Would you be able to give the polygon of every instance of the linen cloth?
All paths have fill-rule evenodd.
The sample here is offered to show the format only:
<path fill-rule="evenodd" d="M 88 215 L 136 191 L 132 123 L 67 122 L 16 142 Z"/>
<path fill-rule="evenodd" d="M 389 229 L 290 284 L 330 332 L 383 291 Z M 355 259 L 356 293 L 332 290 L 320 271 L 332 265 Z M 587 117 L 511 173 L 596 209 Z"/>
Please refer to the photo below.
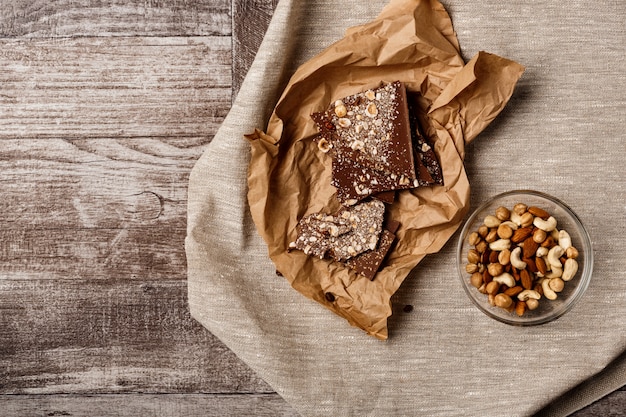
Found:
<path fill-rule="evenodd" d="M 192 315 L 258 373 L 302 415 L 478 415 L 566 415 L 626 383 L 625 352 L 626 275 L 621 260 L 626 251 L 625 222 L 626 174 L 623 161 L 626 157 L 624 80 L 625 4 L 620 0 L 594 4 L 569 0 L 561 2 L 480 2 L 442 1 L 452 19 L 465 58 L 484 50 L 518 61 L 527 68 L 504 112 L 466 149 L 465 164 L 471 186 L 471 207 L 496 194 L 510 189 L 531 188 L 554 195 L 570 205 L 588 228 L 595 250 L 594 274 L 588 292 L 574 309 L 553 323 L 533 328 L 517 328 L 494 322 L 471 305 L 455 275 L 454 237 L 439 253 L 427 256 L 407 278 L 394 297 L 389 341 L 377 341 L 298 293 L 277 275 L 250 217 L 245 194 L 250 145 L 242 138 L 256 128 L 263 128 L 289 76 L 301 64 L 341 37 L 346 29 L 375 18 L 387 1 L 280 1 L 252 67 L 225 122 L 190 175 L 187 250 L 189 269 L 189 302 Z"/>

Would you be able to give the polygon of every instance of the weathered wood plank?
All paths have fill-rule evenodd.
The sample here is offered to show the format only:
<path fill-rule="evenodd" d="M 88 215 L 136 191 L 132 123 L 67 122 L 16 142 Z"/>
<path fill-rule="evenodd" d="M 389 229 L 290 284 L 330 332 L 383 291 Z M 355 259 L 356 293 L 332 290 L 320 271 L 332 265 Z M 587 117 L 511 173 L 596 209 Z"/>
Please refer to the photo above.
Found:
<path fill-rule="evenodd" d="M 0 407 L 3 411 L 3 416 L 10 417 L 73 416 L 88 416 L 149 417 L 153 416 L 164 417 L 242 417 L 246 416 L 265 417 L 295 417 L 299 415 L 276 394 L 251 394 L 229 395 L 199 394 L 181 395 L 117 394 L 119 395 L 97 395 L 13 396 L 0 395 Z"/>
<path fill-rule="evenodd" d="M 229 0 L 205 0 L 191 1 L 161 0 L 157 1 L 131 0 L 112 0 L 104 2 L 97 2 L 86 0 L 62 0 L 58 1 L 40 0 L 0 0 L 0 37 L 52 37 L 117 36 L 182 36 L 231 35 L 231 5 Z"/>
<path fill-rule="evenodd" d="M 209 138 L 189 138 L 179 139 L 139 138 L 131 139 L 8 139 L 0 141 L 0 161 L 2 198 L 0 202 L 0 221 L 3 225 L 3 233 L 30 229 L 30 233 L 37 233 L 43 230 L 58 229 L 58 233 L 65 231 L 71 236 L 73 232 L 91 228 L 112 229 L 151 229 L 161 230 L 160 240 L 174 244 L 168 238 L 175 228 L 179 231 L 178 238 L 183 240 L 185 227 L 188 175 L 194 163 L 204 150 Z M 99 244 L 100 234 L 87 232 L 85 238 Z M 34 240 L 45 241 L 59 237 L 52 234 L 47 238 L 31 236 Z M 160 243 L 143 239 L 146 245 Z M 28 239 L 24 234 L 20 239 Z"/>
<path fill-rule="evenodd" d="M 40 138 L 147 137 L 212 136 L 227 113 L 231 102 L 231 40 L 226 37 L 201 37 L 159 38 L 128 37 L 120 38 L 19 39 L 0 39 L 0 138 Z"/>
<path fill-rule="evenodd" d="M 48 280 L 44 279 L 15 280 L 2 270 L 0 284 L 0 394 L 114 393 L 118 392 L 173 393 L 270 393 L 271 389 L 219 341 L 192 319 L 188 312 L 185 282 L 125 278 L 123 274 L 97 279 L 87 274 L 82 278 Z M 91 262 L 96 269 L 98 262 Z"/>
<path fill-rule="evenodd" d="M 626 387 L 623 387 L 619 390 L 617 390 L 610 394 L 571 415 L 571 417 L 622 417 L 626 416 Z"/>
<path fill-rule="evenodd" d="M 275 8 L 279 0 L 235 0 L 233 3 L 233 98 L 238 93 L 240 86 L 252 63 L 267 29 Z"/>
<path fill-rule="evenodd" d="M 184 281 L 186 277 L 186 261 L 183 247 L 185 234 L 185 229 L 171 222 L 159 222 L 158 226 L 150 227 L 134 227 L 114 229 L 99 228 L 95 229 L 46 229 L 4 230 L 0 232 L 0 279 L 4 282 L 15 280 L 90 280 L 140 280 L 148 282 L 156 280 L 173 280 Z M 11 297 L 6 292 L 0 298 Z M 83 285 L 88 286 L 93 284 L 86 281 Z"/>

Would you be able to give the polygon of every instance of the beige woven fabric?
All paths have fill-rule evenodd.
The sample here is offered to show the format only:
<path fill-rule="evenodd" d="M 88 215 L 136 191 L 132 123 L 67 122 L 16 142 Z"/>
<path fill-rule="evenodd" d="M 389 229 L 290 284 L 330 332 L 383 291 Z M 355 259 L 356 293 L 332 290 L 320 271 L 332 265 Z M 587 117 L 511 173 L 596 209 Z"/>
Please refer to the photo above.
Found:
<path fill-rule="evenodd" d="M 570 205 L 588 228 L 595 248 L 594 278 L 584 298 L 573 310 L 555 322 L 535 328 L 515 328 L 492 321 L 471 305 L 457 280 L 454 259 L 454 237 L 439 253 L 426 257 L 409 276 L 394 297 L 389 341 L 377 341 L 298 293 L 277 275 L 250 217 L 246 199 L 246 177 L 250 146 L 241 136 L 265 125 L 279 94 L 296 67 L 342 36 L 346 28 L 374 19 L 387 1 L 295 1 L 281 0 L 258 55 L 225 122 L 190 176 L 187 251 L 189 269 L 189 299 L 192 315 L 236 353 L 304 416 L 332 415 L 361 416 L 454 416 L 527 415 L 565 415 L 626 383 L 625 360 L 626 275 L 622 259 L 626 250 L 626 186 L 624 162 L 626 158 L 624 53 L 626 6 L 622 0 L 594 3 L 565 0 L 561 2 L 443 1 L 453 21 L 464 56 L 468 59 L 481 49 L 521 62 L 527 69 L 505 111 L 468 147 L 465 163 L 472 188 L 472 208 L 494 194 L 513 189 L 532 188 L 554 195 Z M 411 312 L 402 311 L 405 305 L 415 306 Z"/>

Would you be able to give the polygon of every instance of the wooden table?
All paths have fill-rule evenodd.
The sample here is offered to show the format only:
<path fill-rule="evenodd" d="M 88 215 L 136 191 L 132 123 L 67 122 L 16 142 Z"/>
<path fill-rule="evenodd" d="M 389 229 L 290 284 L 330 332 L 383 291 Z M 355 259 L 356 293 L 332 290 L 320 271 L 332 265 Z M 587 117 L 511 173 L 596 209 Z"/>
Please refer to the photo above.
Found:
<path fill-rule="evenodd" d="M 220 125 L 255 54 L 277 0 L 122 1 L 92 2 L 85 0 L 34 1 L 0 0 L 0 219 L 0 409 L 3 416 L 103 415 L 216 416 L 232 415 L 295 416 L 294 410 L 225 346 L 190 317 L 187 306 L 184 242 L 186 230 L 186 191 L 189 172 Z M 576 416 L 619 415 L 626 407 L 626 389 L 621 389 L 576 414 Z M 263 22 L 262 26 L 246 24 L 251 20 Z"/>

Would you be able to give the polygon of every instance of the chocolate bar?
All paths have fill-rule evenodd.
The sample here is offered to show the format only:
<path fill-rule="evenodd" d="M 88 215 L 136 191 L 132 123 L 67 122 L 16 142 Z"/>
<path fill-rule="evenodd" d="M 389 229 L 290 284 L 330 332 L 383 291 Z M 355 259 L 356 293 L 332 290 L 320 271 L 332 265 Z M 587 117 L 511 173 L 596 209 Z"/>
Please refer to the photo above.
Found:
<path fill-rule="evenodd" d="M 419 186 L 443 185 L 443 176 L 440 164 L 430 142 L 422 132 L 418 116 L 419 108 L 418 102 L 420 97 L 420 93 L 410 92 L 407 91 L 407 98 L 413 146 L 415 157 L 414 157 Z"/>
<path fill-rule="evenodd" d="M 417 179 L 411 181 L 405 177 L 398 177 L 395 175 L 372 169 L 366 166 L 361 165 L 353 160 L 344 157 L 345 154 L 332 160 L 332 177 L 331 184 L 337 188 L 337 198 L 343 204 L 348 205 L 353 204 L 371 195 L 376 195 L 384 192 L 412 188 L 418 185 Z"/>
<path fill-rule="evenodd" d="M 406 91 L 403 83 L 396 81 L 368 91 L 352 95 L 336 101 L 324 112 L 313 113 L 312 117 L 319 129 L 318 147 L 323 151 L 329 152 L 333 160 L 333 185 L 340 190 L 338 197 L 342 203 L 361 200 L 376 192 L 411 188 L 417 185 Z M 348 174 L 344 171 L 355 171 Z"/>
<path fill-rule="evenodd" d="M 363 253 L 346 261 L 346 265 L 358 273 L 364 276 L 370 280 L 373 280 L 380 269 L 395 240 L 396 236 L 395 234 L 400 225 L 400 223 L 396 221 L 389 221 L 386 225 L 381 235 L 377 248 Z"/>
<path fill-rule="evenodd" d="M 333 214 L 315 213 L 304 217 L 298 224 L 298 237 L 289 245 L 290 249 L 302 250 L 305 254 L 322 258 L 328 257 L 343 263 L 361 275 L 372 280 L 380 269 L 394 243 L 399 222 L 390 221 L 383 227 L 385 205 L 394 203 L 395 191 L 444 183 L 439 163 L 432 147 L 421 130 L 418 116 L 420 95 L 406 91 L 403 83 L 395 82 L 378 88 L 346 97 L 331 104 L 326 111 L 311 115 L 321 134 L 315 139 L 320 150 L 332 158 L 332 176 L 331 183 L 337 190 L 337 198 L 342 205 L 341 209 Z"/>
<path fill-rule="evenodd" d="M 381 234 L 385 211 L 384 203 L 373 199 L 350 207 L 344 207 L 335 214 L 314 213 L 304 217 L 298 223 L 298 235 L 296 240 L 288 245 L 292 249 L 302 250 L 306 254 L 322 258 L 328 256 L 338 261 L 344 261 L 367 251 L 374 250 L 377 246 Z"/>

